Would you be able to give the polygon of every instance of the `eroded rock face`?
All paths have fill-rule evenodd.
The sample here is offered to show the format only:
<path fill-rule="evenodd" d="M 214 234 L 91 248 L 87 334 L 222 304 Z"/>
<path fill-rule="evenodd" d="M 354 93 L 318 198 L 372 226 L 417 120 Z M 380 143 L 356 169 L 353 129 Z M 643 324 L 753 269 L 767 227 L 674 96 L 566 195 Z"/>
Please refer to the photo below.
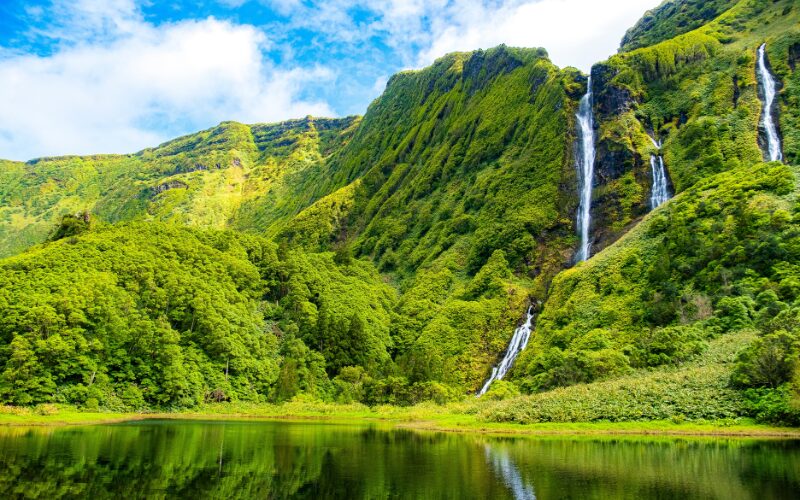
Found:
<path fill-rule="evenodd" d="M 153 195 L 157 195 L 166 191 L 179 188 L 188 189 L 188 185 L 182 181 L 176 180 L 172 180 L 167 182 L 160 184 L 152 188 Z"/>
<path fill-rule="evenodd" d="M 616 76 L 618 70 L 607 64 L 601 63 L 593 66 L 591 71 L 595 110 L 596 116 L 599 121 L 614 115 L 618 115 L 630 110 L 634 102 L 630 92 L 626 89 L 615 86 L 611 84 L 611 80 Z"/>
<path fill-rule="evenodd" d="M 635 153 L 611 140 L 602 139 L 598 141 L 596 157 L 595 174 L 595 182 L 598 184 L 605 184 L 621 177 L 627 172 L 633 170 L 641 163 L 641 159 Z"/>
<path fill-rule="evenodd" d="M 597 64 L 591 70 L 596 132 L 596 152 L 594 181 L 595 185 L 592 208 L 594 222 L 592 230 L 593 247 L 595 252 L 614 242 L 632 222 L 648 212 L 647 194 L 650 185 L 649 160 L 630 148 L 630 139 L 623 134 L 622 117 L 632 111 L 636 104 L 635 100 L 628 89 L 615 86 L 612 81 L 618 71 L 608 64 Z"/>
<path fill-rule="evenodd" d="M 795 43 L 790 46 L 788 52 L 788 59 L 787 61 L 792 71 L 794 71 L 796 67 L 800 62 L 800 43 Z"/>
<path fill-rule="evenodd" d="M 635 102 L 629 91 L 613 85 L 611 81 L 616 75 L 617 70 L 606 64 L 597 64 L 591 69 L 594 100 L 595 123 L 598 129 L 613 121 L 623 114 L 631 110 Z M 627 172 L 642 164 L 642 159 L 638 157 L 625 145 L 598 132 L 598 140 L 596 146 L 595 182 L 599 184 L 605 184 L 619 178 Z"/>

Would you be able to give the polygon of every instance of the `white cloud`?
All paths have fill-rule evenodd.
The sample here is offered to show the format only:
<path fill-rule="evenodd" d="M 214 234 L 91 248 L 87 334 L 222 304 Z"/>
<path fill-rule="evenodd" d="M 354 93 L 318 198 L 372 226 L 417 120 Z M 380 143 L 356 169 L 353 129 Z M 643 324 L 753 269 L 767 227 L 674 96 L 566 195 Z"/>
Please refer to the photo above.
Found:
<path fill-rule="evenodd" d="M 264 33 L 250 26 L 232 24 L 211 18 L 155 27 L 122 10 L 95 11 L 84 9 L 80 14 L 86 21 L 82 26 L 95 31 L 83 35 L 90 39 L 98 33 L 112 32 L 115 36 L 111 42 L 89 43 L 77 42 L 48 57 L 29 55 L 12 55 L 0 61 L 0 158 L 24 160 L 37 156 L 110 152 L 132 152 L 171 138 L 176 134 L 210 126 L 224 120 L 251 122 L 272 121 L 306 115 L 332 115 L 332 111 L 326 103 L 299 98 L 306 82 L 333 79 L 332 73 L 324 67 L 296 68 L 276 68 L 263 58 L 261 50 L 267 40 Z M 97 7 L 101 2 L 81 1 L 86 6 Z"/>
<path fill-rule="evenodd" d="M 27 55 L 0 46 L 0 158 L 26 159 L 44 155 L 134 151 L 172 137 L 230 119 L 246 122 L 272 121 L 300 116 L 336 114 L 326 102 L 308 96 L 325 81 L 330 100 L 353 99 L 354 93 L 366 93 L 364 101 L 382 92 L 385 74 L 403 67 L 422 67 L 448 52 L 492 47 L 501 44 L 546 48 L 555 64 L 576 66 L 583 70 L 614 53 L 625 30 L 660 0 L 250 0 L 268 3 L 290 21 L 261 29 L 211 18 L 154 26 L 142 17 L 135 0 L 53 0 L 56 24 L 30 29 L 33 36 L 54 39 L 56 50 L 52 56 Z M 339 74 L 323 66 L 295 67 L 290 63 L 296 53 L 333 64 Z M 373 63 L 372 55 L 380 51 L 374 40 L 391 48 L 382 66 L 372 71 L 353 71 Z M 316 33 L 307 47 L 294 45 L 293 29 Z M 264 50 L 281 51 L 284 64 L 277 66 L 264 57 Z M 216 0 L 232 7 L 239 6 L 249 0 Z M 374 16 L 354 18 L 354 12 L 373 11 Z M 42 12 L 28 12 L 33 22 Z M 370 80 L 357 81 L 356 73 Z"/>
<path fill-rule="evenodd" d="M 514 46 L 547 48 L 553 62 L 561 66 L 575 66 L 587 72 L 593 63 L 603 60 L 615 52 L 626 29 L 631 26 L 649 9 L 659 4 L 661 0 L 355 0 L 313 0 L 309 2 L 294 0 L 270 0 L 270 4 L 291 17 L 294 26 L 316 30 L 346 43 L 360 43 L 382 33 L 385 42 L 405 57 L 404 64 L 418 67 L 427 65 L 448 52 L 489 48 L 503 43 Z M 357 8 L 368 9 L 377 14 L 377 20 L 366 25 L 359 25 L 347 14 Z"/>
<path fill-rule="evenodd" d="M 659 0 L 619 0 L 609 1 L 587 0 L 546 0 L 524 1 L 505 0 L 491 6 L 481 1 L 465 0 L 455 0 L 448 7 L 449 15 L 435 18 L 432 23 L 431 44 L 420 53 L 417 64 L 421 66 L 428 64 L 445 53 L 491 47 L 504 43 L 511 46 L 540 47 L 547 49 L 552 61 L 559 66 L 574 66 L 588 72 L 592 64 L 605 59 L 616 51 L 625 29 L 633 25 L 647 9 L 659 4 Z"/>

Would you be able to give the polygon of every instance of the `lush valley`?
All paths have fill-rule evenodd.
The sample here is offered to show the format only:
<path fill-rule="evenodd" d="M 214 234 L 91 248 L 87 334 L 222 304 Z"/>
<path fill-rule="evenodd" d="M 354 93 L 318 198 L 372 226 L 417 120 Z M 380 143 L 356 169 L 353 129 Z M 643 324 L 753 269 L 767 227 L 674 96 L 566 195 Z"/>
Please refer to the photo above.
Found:
<path fill-rule="evenodd" d="M 45 158 L 24 163 L 0 161 L 0 376 L 0 402 L 16 405 L 63 403 L 83 408 L 126 411 L 190 409 L 214 403 L 253 404 L 309 401 L 404 405 L 468 401 L 458 408 L 485 422 L 522 422 L 755 419 L 774 424 L 800 425 L 800 70 L 800 6 L 789 0 L 694 1 L 668 0 L 627 32 L 620 53 L 592 67 L 591 80 L 574 68 L 556 68 L 543 49 L 500 48 L 444 56 L 429 68 L 396 74 L 364 116 L 336 119 L 308 118 L 276 124 L 245 125 L 231 122 L 130 155 Z M 590 227 L 591 259 L 576 263 L 580 147 L 575 113 L 591 84 L 596 141 Z M 472 401 L 531 304 L 535 313 L 534 333 L 506 379 L 495 383 L 484 399 Z M 768 111 L 778 124 L 784 162 L 768 162 L 757 51 L 762 42 L 778 90 L 776 106 Z M 671 199 L 654 210 L 650 201 L 655 157 L 667 167 Z"/>

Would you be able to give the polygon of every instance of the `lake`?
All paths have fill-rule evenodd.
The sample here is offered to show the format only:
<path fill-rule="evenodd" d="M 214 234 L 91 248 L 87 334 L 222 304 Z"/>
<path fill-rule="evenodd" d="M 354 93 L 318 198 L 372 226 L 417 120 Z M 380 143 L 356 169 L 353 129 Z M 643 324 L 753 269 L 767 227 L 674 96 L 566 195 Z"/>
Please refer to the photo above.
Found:
<path fill-rule="evenodd" d="M 0 427 L 0 498 L 220 498 L 531 498 L 546 499 L 583 498 L 677 499 L 700 498 L 737 499 L 800 498 L 800 440 L 703 439 L 697 438 L 495 437 L 480 435 L 412 431 L 381 426 L 251 421 L 203 421 L 147 420 L 119 424 L 70 427 Z"/>

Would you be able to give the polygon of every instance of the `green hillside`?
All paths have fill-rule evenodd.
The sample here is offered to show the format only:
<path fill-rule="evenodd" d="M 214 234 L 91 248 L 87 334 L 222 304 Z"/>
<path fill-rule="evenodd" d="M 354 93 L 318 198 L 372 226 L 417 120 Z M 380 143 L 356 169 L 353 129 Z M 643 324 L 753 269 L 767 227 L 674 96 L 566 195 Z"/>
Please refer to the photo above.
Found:
<path fill-rule="evenodd" d="M 249 229 L 275 233 L 274 225 L 296 213 L 315 199 L 306 187 L 313 184 L 313 173 L 327 157 L 347 142 L 358 118 L 318 119 L 308 118 L 276 124 L 248 126 L 231 122 L 130 155 L 45 158 L 24 163 L 4 162 L 0 171 L 0 255 L 11 255 L 46 239 L 62 215 L 87 210 L 96 218 L 108 222 L 139 220 L 156 220 L 204 227 Z"/>
<path fill-rule="evenodd" d="M 627 31 L 621 43 L 620 51 L 628 51 L 658 43 L 695 29 L 713 20 L 723 12 L 736 4 L 738 0 L 664 0 L 659 6 L 645 13 L 643 17 L 632 27 Z"/>
<path fill-rule="evenodd" d="M 537 313 L 532 338 L 506 379 L 492 388 L 491 399 L 532 393 L 482 410 L 483 419 L 503 421 L 756 417 L 769 422 L 800 423 L 800 205 L 797 197 L 800 174 L 800 7 L 792 0 L 670 1 L 649 12 L 626 34 L 620 53 L 592 67 L 590 80 L 576 69 L 553 66 L 545 50 L 507 47 L 444 56 L 428 68 L 396 74 L 362 117 L 299 119 L 276 124 L 246 125 L 230 122 L 134 154 L 52 158 L 0 163 L 0 294 L 0 401 L 17 404 L 60 402 L 115 409 L 182 408 L 213 401 L 284 401 L 295 397 L 372 404 L 410 404 L 425 400 L 447 401 L 471 395 L 481 387 L 531 305 Z M 593 258 L 575 265 L 579 179 L 576 112 L 591 80 L 597 140 L 591 227 Z M 779 125 L 785 163 L 767 163 L 755 50 L 765 41 L 769 67 L 778 82 L 778 105 L 772 111 Z M 674 198 L 651 212 L 651 155 L 663 155 Z M 627 390 L 655 401 L 637 414 L 611 411 L 598 399 L 581 407 L 581 394 L 597 390 L 618 407 L 632 407 Z M 668 394 L 657 389 L 662 374 L 668 388 L 690 379 L 695 390 L 681 393 L 680 407 L 661 405 Z M 717 394 L 720 403 L 695 412 Z M 554 410 L 563 402 L 573 410 Z"/>
<path fill-rule="evenodd" d="M 784 155 L 790 165 L 797 162 L 792 136 L 797 134 L 794 51 L 800 46 L 797 6 L 790 2 L 762 2 L 742 1 L 703 27 L 657 44 L 618 55 L 592 69 L 599 121 L 598 155 L 599 185 L 595 195 L 598 239 L 604 247 L 624 231 L 624 237 L 588 262 L 560 274 L 553 282 L 537 324 L 534 341 L 518 363 L 513 376 L 525 391 L 541 391 L 559 386 L 625 377 L 632 371 L 662 365 L 674 365 L 703 355 L 710 340 L 737 330 L 755 328 L 761 335 L 742 355 L 738 373 L 729 383 L 740 386 L 777 387 L 795 377 L 798 345 L 798 250 L 798 168 L 762 164 L 764 140 L 760 124 L 761 108 L 755 70 L 756 47 L 766 41 L 770 65 L 784 86 L 778 102 Z M 646 184 L 650 175 L 649 156 L 657 153 L 648 134 L 663 141 L 662 152 L 677 196 L 629 230 L 649 209 L 643 196 L 631 199 L 627 185 Z"/>

